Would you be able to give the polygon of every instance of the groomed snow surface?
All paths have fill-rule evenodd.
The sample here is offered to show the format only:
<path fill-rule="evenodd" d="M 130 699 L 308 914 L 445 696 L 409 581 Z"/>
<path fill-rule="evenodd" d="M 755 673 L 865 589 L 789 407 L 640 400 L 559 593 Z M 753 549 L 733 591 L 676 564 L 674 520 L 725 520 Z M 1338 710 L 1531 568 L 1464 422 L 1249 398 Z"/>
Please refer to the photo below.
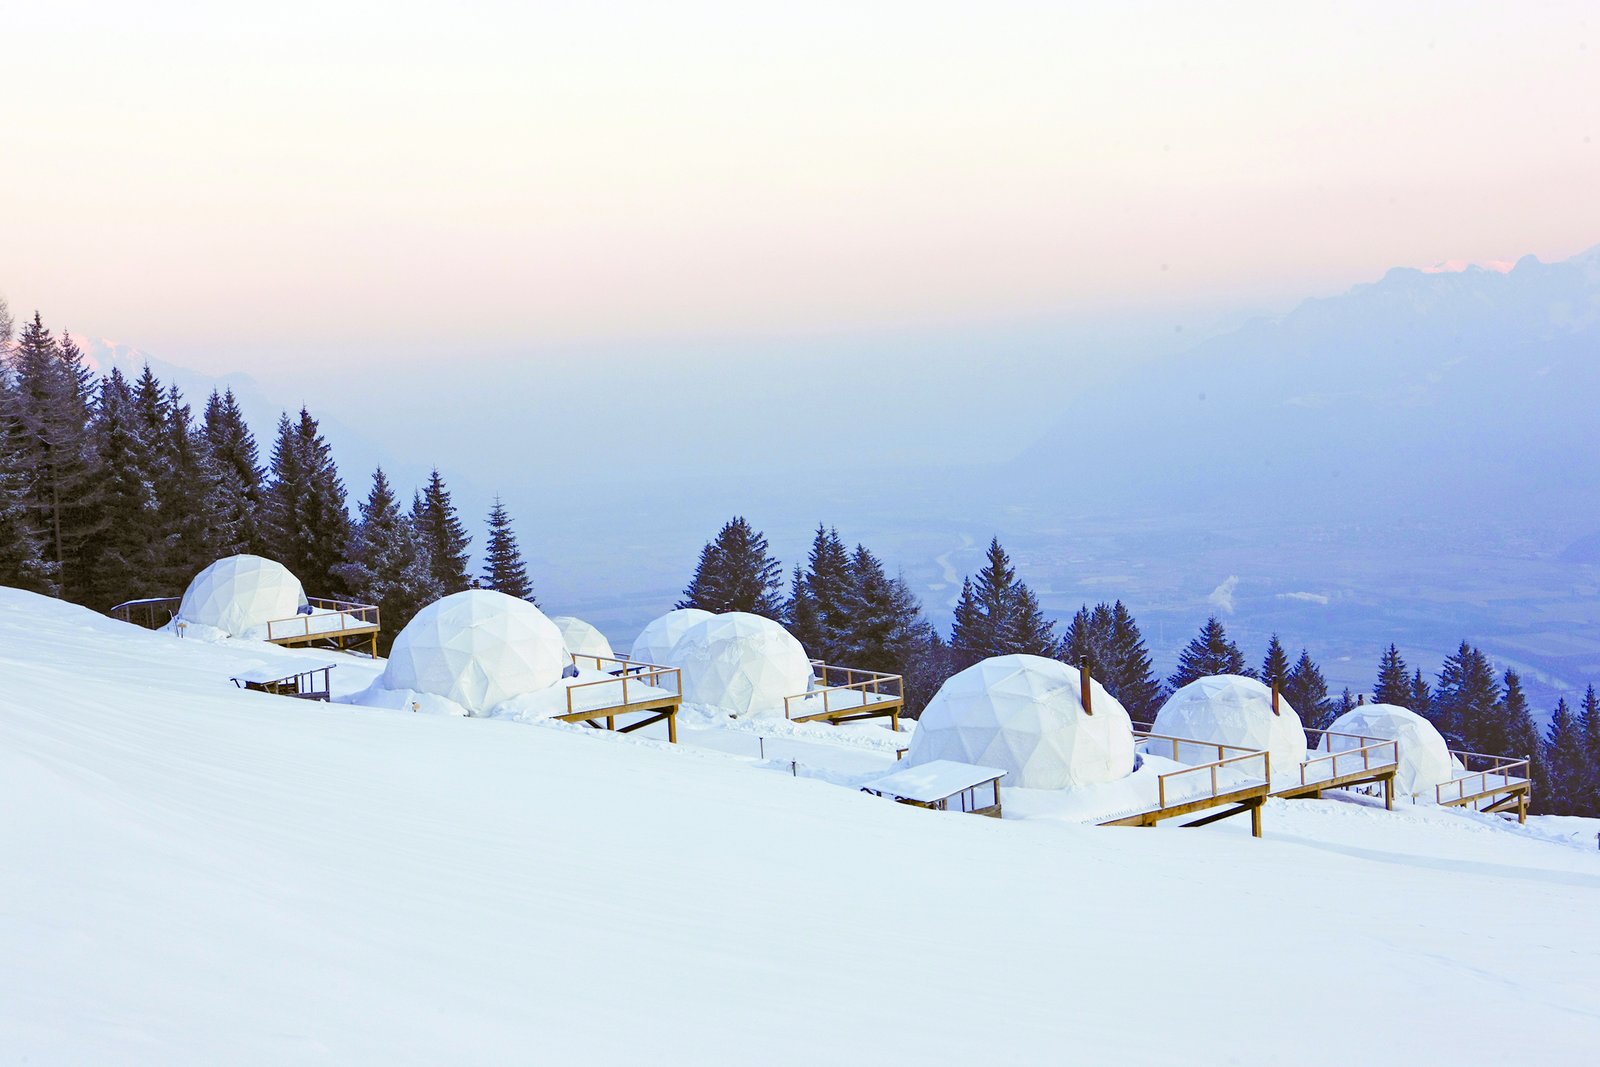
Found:
<path fill-rule="evenodd" d="M 1048 818 L 1000 821 L 911 809 L 806 774 L 808 755 L 879 778 L 894 764 L 887 731 L 740 719 L 689 708 L 683 746 L 580 728 L 301 702 L 235 690 L 226 679 L 242 670 L 336 660 L 335 690 L 349 694 L 376 679 L 381 664 L 242 641 L 194 642 L 140 630 L 56 601 L 0 589 L 0 1061 L 42 1063 L 876 1063 L 1589 1063 L 1600 1040 L 1600 863 L 1592 820 L 1532 820 L 1525 829 L 1496 817 L 1402 803 L 1393 814 L 1360 800 L 1269 801 L 1262 841 L 1238 818 L 1201 829 L 1096 829 Z"/>

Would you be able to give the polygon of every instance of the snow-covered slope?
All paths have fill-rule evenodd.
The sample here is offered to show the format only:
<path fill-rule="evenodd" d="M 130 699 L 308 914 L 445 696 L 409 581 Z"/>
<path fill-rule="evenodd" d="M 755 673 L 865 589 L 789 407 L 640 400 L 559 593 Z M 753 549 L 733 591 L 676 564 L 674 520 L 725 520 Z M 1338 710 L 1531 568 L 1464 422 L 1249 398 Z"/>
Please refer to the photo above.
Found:
<path fill-rule="evenodd" d="M 583 730 L 304 703 L 232 690 L 226 676 L 253 660 L 318 658 L 233 642 L 212 646 L 139 631 L 57 602 L 0 589 L 0 1059 L 38 1063 L 331 1062 L 1198 1063 L 1478 1062 L 1492 1048 L 1516 1062 L 1585 1062 L 1600 1038 L 1600 858 L 1558 833 L 1436 811 L 1389 814 L 1344 801 L 1271 805 L 1262 842 L 1224 824 L 1201 831 L 1092 829 L 1046 822 L 1006 822 L 908 809 L 822 782 L 773 773 L 736 756 Z"/>

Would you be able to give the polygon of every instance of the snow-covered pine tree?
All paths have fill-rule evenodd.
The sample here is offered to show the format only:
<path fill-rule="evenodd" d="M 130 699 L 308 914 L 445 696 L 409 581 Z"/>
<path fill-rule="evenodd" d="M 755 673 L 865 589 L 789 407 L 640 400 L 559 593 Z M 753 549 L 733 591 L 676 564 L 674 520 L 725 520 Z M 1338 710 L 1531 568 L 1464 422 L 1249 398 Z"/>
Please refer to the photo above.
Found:
<path fill-rule="evenodd" d="M 1577 734 L 1582 741 L 1584 753 L 1581 763 L 1582 771 L 1571 791 L 1575 804 L 1585 816 L 1600 816 L 1600 698 L 1594 685 L 1590 683 L 1580 704 L 1575 723 Z"/>
<path fill-rule="evenodd" d="M 266 555 L 285 565 L 312 595 L 338 596 L 347 592 L 333 569 L 343 560 L 351 525 L 344 486 L 317 421 L 303 407 L 296 422 L 285 413 L 280 419 L 261 516 L 267 544 Z"/>
<path fill-rule="evenodd" d="M 36 528 L 28 504 L 26 475 L 22 465 L 20 449 L 16 446 L 5 416 L 7 398 L 4 394 L 4 384 L 0 381 L 0 585 L 51 595 L 58 593 L 54 562 L 47 557 L 43 541 Z M 5 340 L 4 332 L 5 322 L 0 322 L 0 343 Z"/>
<path fill-rule="evenodd" d="M 420 509 L 414 504 L 412 520 L 428 553 L 433 576 L 445 595 L 465 590 L 473 584 L 469 572 L 469 550 L 471 539 L 454 506 L 450 494 L 438 469 L 434 467 L 420 497 Z"/>
<path fill-rule="evenodd" d="M 850 555 L 836 530 L 819 524 L 804 570 L 796 567 L 785 617 L 790 631 L 811 654 L 830 661 L 840 661 L 844 654 L 852 626 L 849 614 L 853 594 Z"/>
<path fill-rule="evenodd" d="M 1087 667 L 1095 678 L 1105 684 L 1112 673 L 1109 668 L 1114 654 L 1111 649 L 1109 620 L 1101 610 L 1106 605 L 1097 605 L 1093 610 L 1086 604 L 1081 606 L 1068 623 L 1059 642 L 1057 658 L 1070 665 L 1081 668 Z"/>
<path fill-rule="evenodd" d="M 1420 668 L 1416 668 L 1413 673 L 1409 688 L 1408 700 L 1401 705 L 1417 714 L 1431 719 L 1433 698 L 1431 689 Z"/>
<path fill-rule="evenodd" d="M 1503 724 L 1504 736 L 1503 747 L 1497 754 L 1529 757 L 1530 761 L 1530 778 L 1533 782 L 1532 803 L 1537 806 L 1544 776 L 1540 738 L 1518 675 L 1514 670 L 1508 668 L 1504 673 L 1498 720 Z"/>
<path fill-rule="evenodd" d="M 85 566 L 85 546 L 94 532 L 97 486 L 93 466 L 93 450 L 88 427 L 90 411 L 89 373 L 75 344 L 57 342 L 36 313 L 17 335 L 8 358 L 13 382 L 13 398 L 16 433 L 14 440 L 27 484 L 27 500 L 36 527 L 45 540 L 46 552 L 56 567 L 62 597 L 82 603 L 90 577 Z"/>
<path fill-rule="evenodd" d="M 1154 671 L 1150 656 L 1140 630 L 1131 612 L 1121 600 L 1112 604 L 1111 655 L 1117 669 L 1113 694 L 1136 721 L 1152 722 L 1163 701 L 1164 691 Z"/>
<path fill-rule="evenodd" d="M 1411 696 L 1411 679 L 1407 666 L 1395 645 L 1391 643 L 1382 655 L 1373 692 L 1374 702 L 1407 707 Z"/>
<path fill-rule="evenodd" d="M 974 581 L 965 582 L 950 645 L 958 666 L 964 668 L 992 655 L 1027 654 L 1050 657 L 1060 652 L 1053 623 L 1046 619 L 1032 590 L 1019 579 L 1009 557 L 996 538 L 992 539 L 986 554 L 986 562 Z"/>
<path fill-rule="evenodd" d="M 1499 693 L 1498 682 L 1492 667 L 1481 651 L 1463 641 L 1457 651 L 1444 661 L 1434 693 L 1432 719 L 1445 736 L 1472 751 L 1498 753 L 1496 746 L 1502 744 L 1495 719 Z"/>
<path fill-rule="evenodd" d="M 166 402 L 167 421 L 161 436 L 160 448 L 165 455 L 165 480 L 156 487 L 161 546 L 158 568 L 165 589 L 183 589 L 192 577 L 215 560 L 244 550 L 237 526 L 239 503 L 212 451 L 209 437 L 193 424 L 191 410 L 176 385 L 168 387 Z"/>
<path fill-rule="evenodd" d="M 850 666 L 905 675 L 913 659 L 932 640 L 933 630 L 923 615 L 920 603 L 902 577 L 889 577 L 878 558 L 862 545 L 858 545 L 849 561 L 849 602 L 844 615 L 850 622 L 849 630 L 839 637 L 838 660 Z"/>
<path fill-rule="evenodd" d="M 782 595 L 782 565 L 769 554 L 768 540 L 742 517 L 735 517 L 723 526 L 715 539 L 703 548 L 694 573 L 677 608 L 695 607 L 716 613 L 744 611 L 779 621 L 784 617 L 784 599 Z"/>
<path fill-rule="evenodd" d="M 232 530 L 237 551 L 268 555 L 261 531 L 260 514 L 265 473 L 261 467 L 258 445 L 230 388 L 220 394 L 214 390 L 208 400 L 203 417 L 203 427 L 220 480 L 220 500 L 225 512 L 219 521 Z"/>
<path fill-rule="evenodd" d="M 1270 688 L 1276 685 L 1281 692 L 1291 668 L 1286 652 L 1280 642 L 1277 634 L 1273 633 L 1270 638 L 1269 645 L 1265 654 L 1259 676 L 1260 680 Z"/>
<path fill-rule="evenodd" d="M 384 627 L 379 644 L 380 652 L 386 652 L 394 637 L 420 610 L 443 593 L 429 566 L 425 548 L 409 517 L 402 512 L 386 476 L 380 467 L 374 473 L 368 497 L 358 505 L 360 518 L 349 534 L 344 560 L 336 567 L 339 579 L 355 599 L 379 606 Z"/>
<path fill-rule="evenodd" d="M 1304 726 L 1314 729 L 1326 729 L 1334 717 L 1335 711 L 1329 695 L 1325 677 L 1306 649 L 1302 649 L 1301 654 L 1287 675 L 1281 693 L 1300 716 Z"/>
<path fill-rule="evenodd" d="M 1583 814 L 1585 783 L 1587 766 L 1584 737 L 1565 698 L 1560 698 L 1553 713 L 1543 746 L 1543 765 L 1545 770 L 1544 797 L 1541 807 L 1546 813 L 1562 815 Z"/>
<path fill-rule="evenodd" d="M 80 589 L 85 603 L 102 611 L 121 601 L 165 593 L 156 565 L 159 548 L 157 506 L 149 476 L 151 465 L 133 390 L 119 369 L 102 379 L 92 427 L 97 462 L 99 534 L 92 539 L 92 551 L 85 559 L 88 583 Z"/>
<path fill-rule="evenodd" d="M 1169 686 L 1175 690 L 1201 677 L 1228 674 L 1251 676 L 1242 652 L 1228 637 L 1222 624 L 1217 617 L 1211 615 L 1198 633 L 1181 651 L 1177 668 L 1168 680 Z"/>
<path fill-rule="evenodd" d="M 500 498 L 496 496 L 488 520 L 488 533 L 485 551 L 484 569 L 481 580 L 482 586 L 537 604 L 521 551 L 509 515 Z"/>

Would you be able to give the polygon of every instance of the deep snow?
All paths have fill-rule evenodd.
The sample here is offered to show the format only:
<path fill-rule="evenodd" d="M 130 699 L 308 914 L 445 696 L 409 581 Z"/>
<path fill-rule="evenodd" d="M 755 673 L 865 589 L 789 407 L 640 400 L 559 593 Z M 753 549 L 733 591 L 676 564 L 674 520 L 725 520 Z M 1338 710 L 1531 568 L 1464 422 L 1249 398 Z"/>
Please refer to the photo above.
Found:
<path fill-rule="evenodd" d="M 142 631 L 54 601 L 0 589 L 0 1060 L 42 1063 L 307 1062 L 1245 1062 L 1588 1062 L 1600 1037 L 1600 859 L 1584 826 L 1407 807 L 1392 814 L 1354 800 L 1270 802 L 1260 842 L 1240 819 L 1193 831 L 1090 828 L 1047 820 L 1010 822 L 910 809 L 734 754 L 576 728 L 306 703 L 234 690 L 227 677 L 246 667 L 331 658 L 239 642 L 205 643 Z M 336 689 L 359 691 L 376 671 L 352 657 L 337 657 Z"/>

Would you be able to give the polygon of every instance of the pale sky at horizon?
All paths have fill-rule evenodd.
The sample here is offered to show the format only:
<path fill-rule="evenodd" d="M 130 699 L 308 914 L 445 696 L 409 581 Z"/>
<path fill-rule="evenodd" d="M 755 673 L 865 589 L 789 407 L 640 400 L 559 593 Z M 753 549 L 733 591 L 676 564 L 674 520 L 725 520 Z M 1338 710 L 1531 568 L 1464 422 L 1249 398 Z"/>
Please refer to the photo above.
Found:
<path fill-rule="evenodd" d="M 1103 316 L 1153 308 L 1260 305 L 1370 279 L 1389 267 L 1455 259 L 1563 258 L 1600 242 L 1600 50 L 1592 4 L 815 4 L 788 6 L 750 4 L 283 4 L 235 15 L 202 4 L 7 3 L 8 44 L 0 72 L 0 289 L 14 309 L 214 371 L 200 355 L 230 341 L 250 350 L 338 345 L 357 363 L 414 346 L 479 350 L 673 338 L 833 334 Z"/>

